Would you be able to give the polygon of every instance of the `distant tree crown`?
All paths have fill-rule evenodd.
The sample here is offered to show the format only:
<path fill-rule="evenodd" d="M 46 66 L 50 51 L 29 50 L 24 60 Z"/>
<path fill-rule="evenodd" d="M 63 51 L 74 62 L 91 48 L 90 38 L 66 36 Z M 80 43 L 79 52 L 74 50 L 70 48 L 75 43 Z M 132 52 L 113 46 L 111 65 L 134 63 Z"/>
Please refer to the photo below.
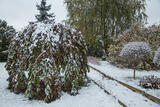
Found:
<path fill-rule="evenodd" d="M 48 5 L 47 7 L 46 3 L 47 5 L 46 0 L 42 0 L 40 5 L 37 4 L 36 6 L 39 11 L 40 14 L 35 16 L 38 21 L 40 22 L 46 20 L 53 20 L 54 21 L 55 20 L 55 16 L 54 13 L 49 13 L 47 12 L 51 9 L 51 5 Z"/>

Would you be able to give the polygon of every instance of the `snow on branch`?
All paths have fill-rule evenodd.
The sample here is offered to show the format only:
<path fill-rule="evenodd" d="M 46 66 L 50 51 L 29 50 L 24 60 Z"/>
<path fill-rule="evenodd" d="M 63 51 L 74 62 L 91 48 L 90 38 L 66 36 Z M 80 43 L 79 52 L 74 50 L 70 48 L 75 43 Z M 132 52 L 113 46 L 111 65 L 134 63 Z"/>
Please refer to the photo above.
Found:
<path fill-rule="evenodd" d="M 126 44 L 120 53 L 120 56 L 123 57 L 123 58 L 133 62 L 133 61 L 136 62 L 142 60 L 146 60 L 150 59 L 152 55 L 152 51 L 148 44 L 145 42 L 128 42 L 130 43 Z"/>

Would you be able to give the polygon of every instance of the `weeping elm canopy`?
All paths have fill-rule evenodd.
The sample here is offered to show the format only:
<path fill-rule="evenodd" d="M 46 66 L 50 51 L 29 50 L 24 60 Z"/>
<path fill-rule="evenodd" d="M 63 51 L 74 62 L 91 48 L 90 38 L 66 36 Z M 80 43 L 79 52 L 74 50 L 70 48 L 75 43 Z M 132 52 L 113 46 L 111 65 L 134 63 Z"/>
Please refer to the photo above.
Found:
<path fill-rule="evenodd" d="M 24 92 L 27 97 L 34 99 L 44 100 L 47 102 L 54 100 L 59 97 L 62 90 L 68 92 L 73 95 L 77 94 L 80 87 L 86 80 L 86 74 L 88 71 L 86 52 L 86 44 L 82 37 L 81 33 L 74 29 L 68 28 L 60 24 L 56 24 L 53 22 L 47 21 L 42 22 L 30 23 L 23 31 L 18 33 L 12 40 L 10 44 L 9 51 L 9 55 L 8 60 L 6 66 L 9 76 L 8 80 L 9 82 L 9 88 L 16 93 Z"/>
<path fill-rule="evenodd" d="M 135 80 L 135 71 L 137 64 L 141 61 L 147 61 L 151 59 L 152 55 L 152 51 L 148 44 L 145 42 L 129 42 L 129 43 L 125 45 L 120 54 L 120 56 L 126 60 L 127 62 L 132 63 L 132 64 L 134 67 L 134 71 L 133 76 Z"/>
<path fill-rule="evenodd" d="M 125 59 L 134 64 L 139 63 L 139 61 L 143 61 L 151 59 L 152 55 L 152 51 L 148 44 L 145 42 L 128 42 L 130 43 L 126 44 L 120 53 L 120 56 Z"/>

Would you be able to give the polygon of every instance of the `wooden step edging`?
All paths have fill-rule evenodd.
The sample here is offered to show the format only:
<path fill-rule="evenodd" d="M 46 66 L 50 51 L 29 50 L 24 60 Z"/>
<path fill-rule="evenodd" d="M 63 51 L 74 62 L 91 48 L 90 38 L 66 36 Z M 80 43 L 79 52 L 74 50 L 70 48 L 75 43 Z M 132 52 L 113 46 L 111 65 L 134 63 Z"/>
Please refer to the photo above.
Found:
<path fill-rule="evenodd" d="M 100 85 L 95 81 L 92 79 L 88 79 L 90 80 L 95 84 L 101 89 L 108 95 L 111 95 L 109 92 Z M 125 104 L 114 96 L 112 96 L 116 99 L 117 99 L 119 104 L 124 107 L 127 107 Z"/>
<path fill-rule="evenodd" d="M 109 76 L 105 74 L 99 70 L 89 65 L 88 64 L 89 67 L 103 75 L 104 77 L 109 79 L 112 80 L 113 80 L 128 88 L 129 89 L 130 89 L 135 92 L 139 93 L 144 96 L 150 100 L 151 100 L 156 103 L 160 104 L 160 99 L 149 94 L 141 90 L 136 88 L 121 81 L 117 80 L 112 77 Z"/>

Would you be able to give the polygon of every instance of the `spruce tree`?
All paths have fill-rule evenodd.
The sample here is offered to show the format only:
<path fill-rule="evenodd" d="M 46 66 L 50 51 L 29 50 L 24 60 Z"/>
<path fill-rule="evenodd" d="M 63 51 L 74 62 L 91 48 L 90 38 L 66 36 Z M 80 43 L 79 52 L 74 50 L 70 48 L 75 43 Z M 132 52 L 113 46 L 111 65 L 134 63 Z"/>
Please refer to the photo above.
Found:
<path fill-rule="evenodd" d="M 51 5 L 46 6 L 48 5 L 46 5 L 46 0 L 42 0 L 40 5 L 36 5 L 37 9 L 38 9 L 40 14 L 35 16 L 38 21 L 40 22 L 46 20 L 54 20 L 52 21 L 56 20 L 53 18 L 55 17 L 53 13 L 49 13 L 47 12 L 51 9 Z"/>

